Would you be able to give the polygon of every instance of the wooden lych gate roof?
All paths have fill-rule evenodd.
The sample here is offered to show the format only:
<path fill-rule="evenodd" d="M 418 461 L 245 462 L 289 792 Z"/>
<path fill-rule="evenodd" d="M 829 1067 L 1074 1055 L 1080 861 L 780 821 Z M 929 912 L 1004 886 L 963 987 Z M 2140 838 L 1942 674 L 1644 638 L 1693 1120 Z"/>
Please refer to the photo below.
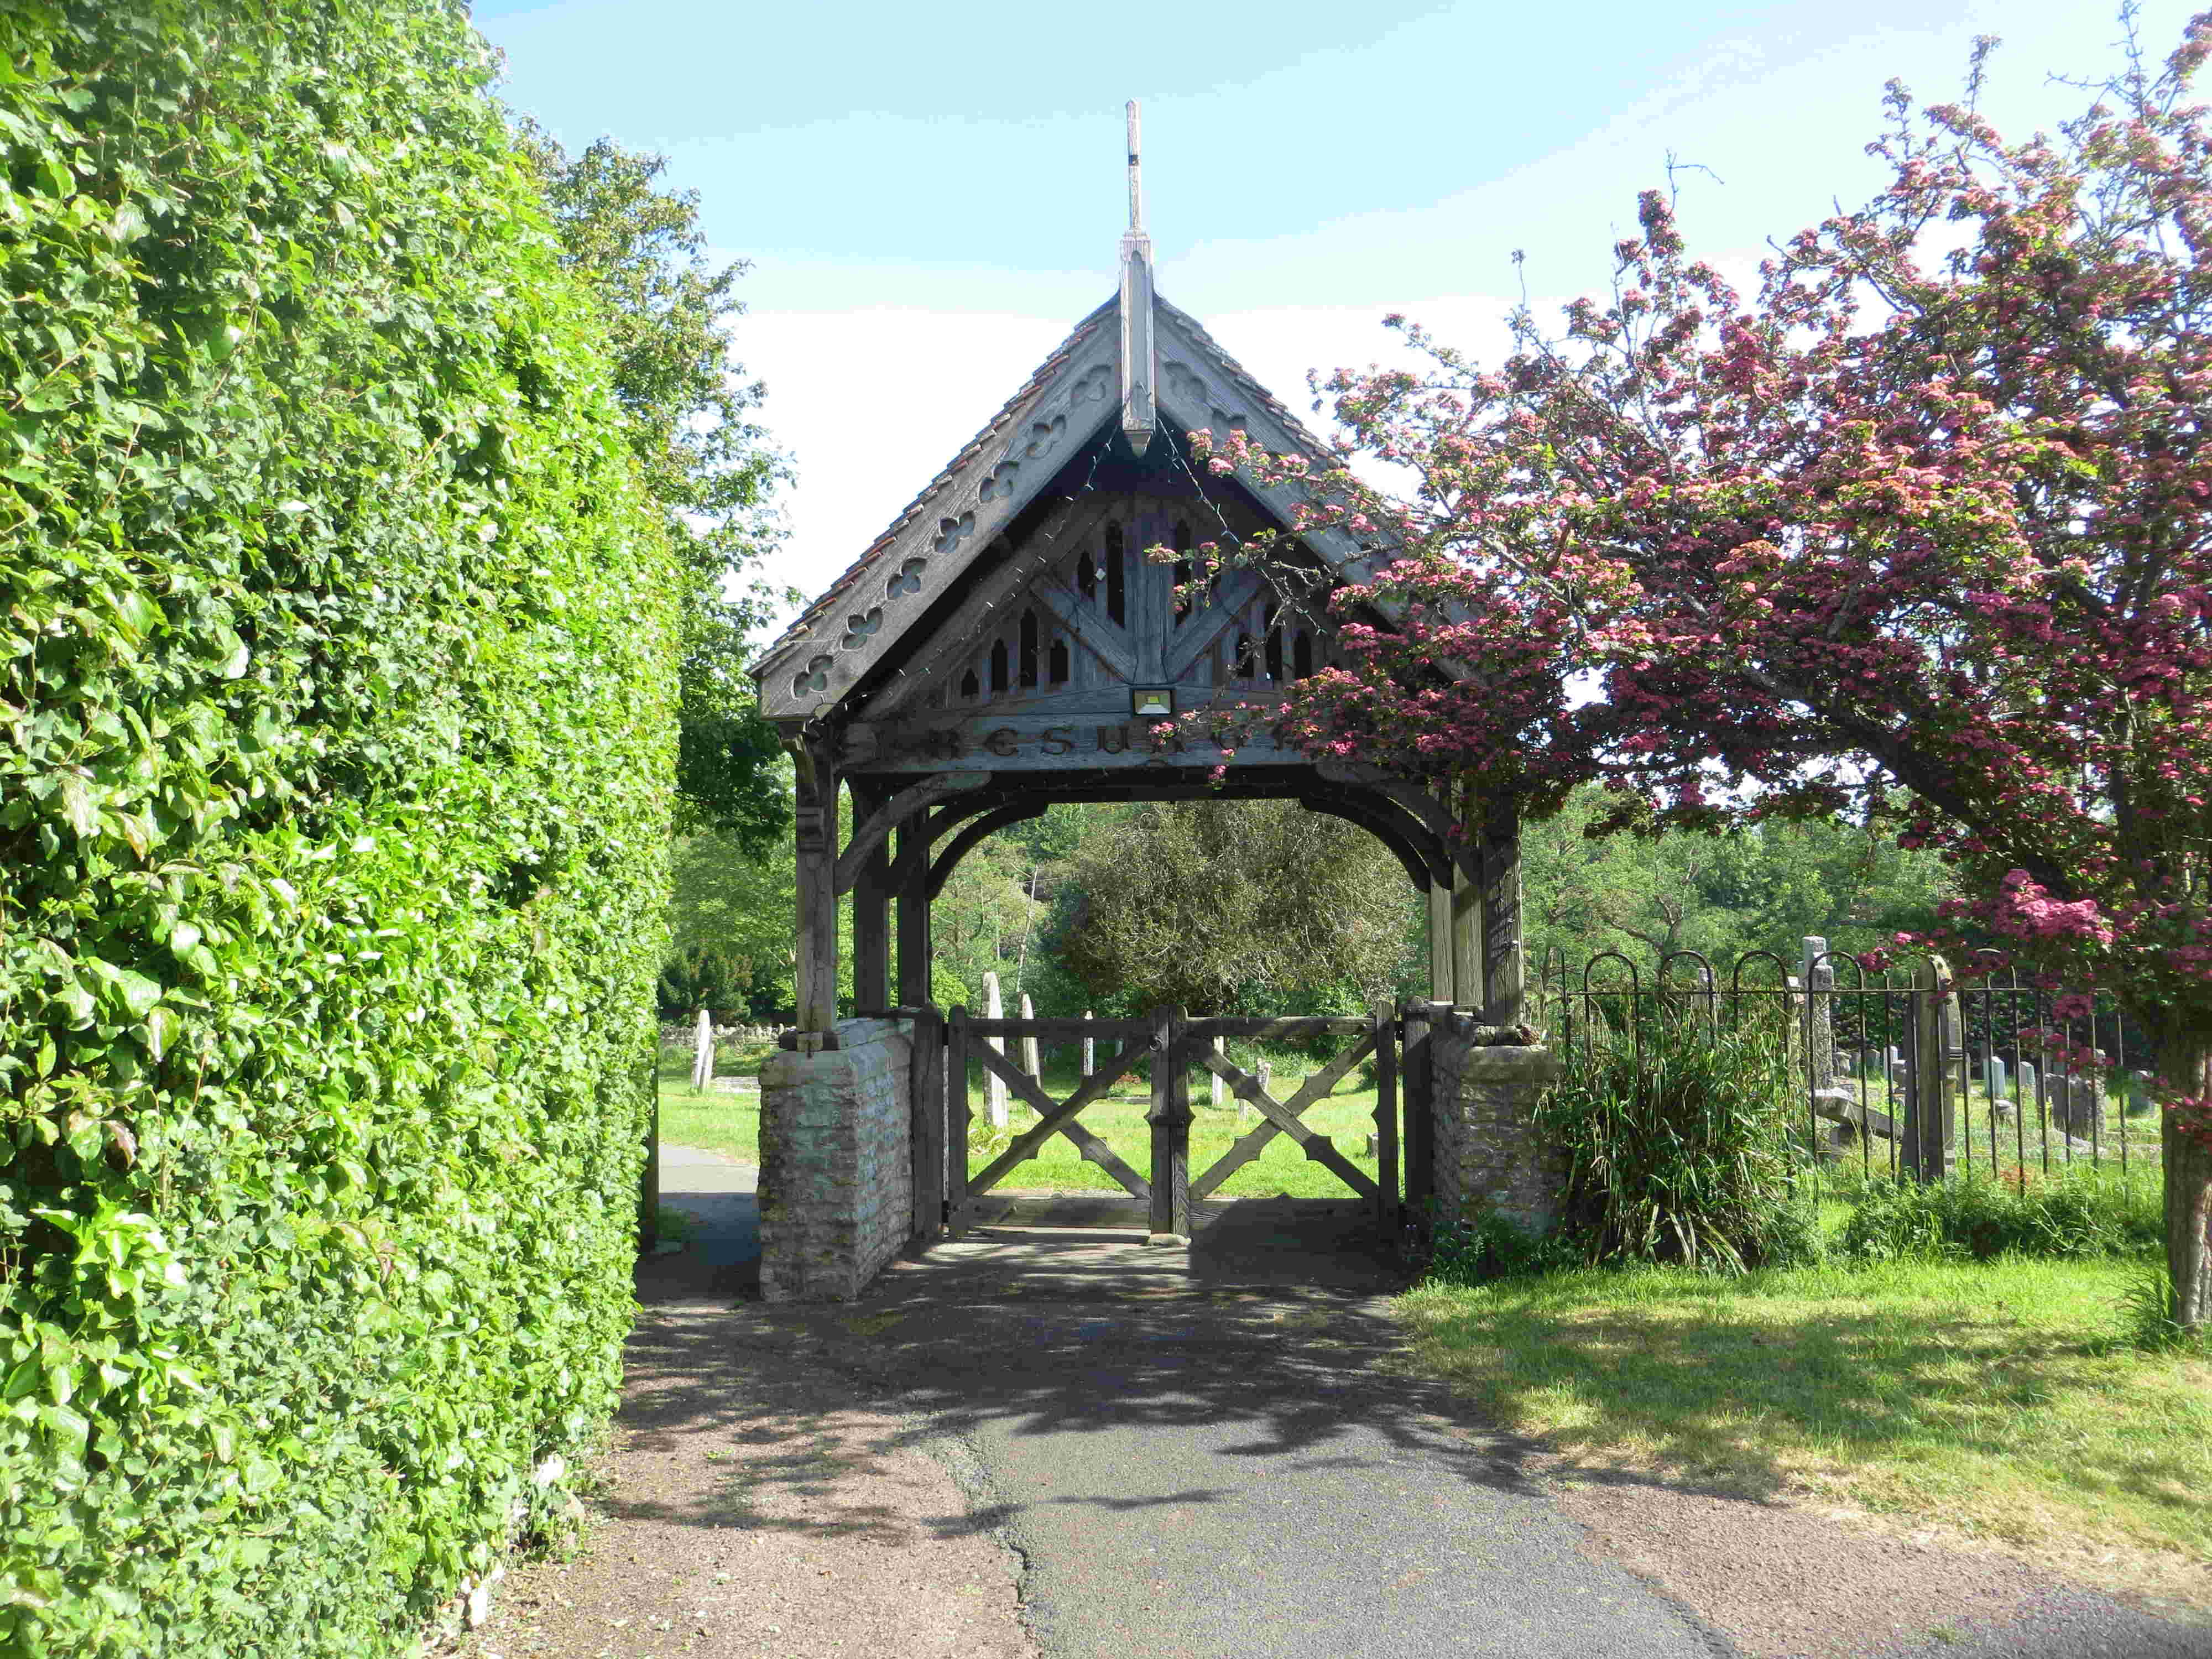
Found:
<path fill-rule="evenodd" d="M 1122 238 L 1121 292 L 1079 323 L 1000 410 L 754 666 L 761 707 L 798 760 L 799 1015 L 808 1042 L 827 1041 L 836 1000 L 836 902 L 850 893 L 860 1006 L 889 1000 L 886 903 L 896 897 L 902 1000 L 927 999 L 928 902 L 969 847 L 994 830 L 1062 800 L 1171 799 L 1205 794 L 1288 799 L 1370 829 L 1430 895 L 1434 994 L 1518 1017 L 1518 878 L 1510 817 L 1465 827 L 1421 787 L 1352 760 L 1316 762 L 1276 745 L 1265 717 L 1287 686 L 1334 660 L 1339 641 L 1325 601 L 1332 587 L 1367 581 L 1378 553 L 1339 529 L 1292 534 L 1298 488 L 1214 474 L 1192 459 L 1189 434 L 1241 430 L 1266 449 L 1333 465 L 1337 459 L 1188 315 L 1156 297 L 1136 187 L 1133 118 L 1131 230 Z M 1202 584 L 1176 552 L 1247 542 L 1262 530 L 1280 532 L 1266 570 L 1231 564 Z M 1255 711 L 1228 749 L 1171 717 L 1238 706 Z M 837 796 L 853 792 L 854 831 L 839 846 Z"/>
<path fill-rule="evenodd" d="M 1129 714 L 1132 688 L 1176 686 L 1178 713 L 1215 701 L 1265 702 L 1273 689 L 1327 660 L 1334 646 L 1319 605 L 1287 605 L 1251 570 L 1224 572 L 1204 602 L 1175 605 L 1176 568 L 1146 564 L 1144 549 L 1288 527 L 1293 494 L 1211 476 L 1188 459 L 1188 432 L 1239 428 L 1271 449 L 1332 461 L 1329 452 L 1188 314 L 1147 293 L 1157 369 L 1158 438 L 1138 454 L 1123 428 L 1121 297 L 1117 295 L 1082 320 L 982 429 L 756 665 L 763 713 L 787 732 L 842 730 L 845 766 L 923 771 L 974 753 L 1018 763 L 1067 757 L 1027 753 L 1055 726 Z M 1302 538 L 1317 588 L 1370 574 L 1369 555 L 1346 533 L 1333 531 Z M 981 739 L 1012 723 L 1024 755 L 983 750 Z M 1182 763 L 1218 765 L 1220 755 L 1184 750 Z"/>

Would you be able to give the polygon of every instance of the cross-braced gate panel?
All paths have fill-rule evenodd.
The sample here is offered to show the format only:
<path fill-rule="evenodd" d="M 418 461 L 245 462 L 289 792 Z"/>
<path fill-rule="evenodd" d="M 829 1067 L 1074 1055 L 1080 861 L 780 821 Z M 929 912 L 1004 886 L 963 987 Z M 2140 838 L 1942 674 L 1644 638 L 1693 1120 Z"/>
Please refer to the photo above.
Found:
<path fill-rule="evenodd" d="M 1077 1119 L 1085 1109 L 1105 1098 L 1113 1085 L 1148 1056 L 1146 1024 L 1139 1022 L 1051 1019 L 978 1019 L 957 1008 L 950 1021 L 949 1059 L 947 1219 L 957 1232 L 963 1228 L 969 1204 L 994 1188 L 1013 1169 L 1032 1158 L 1054 1134 L 1063 1136 L 1133 1197 L 1150 1201 L 1151 1184 Z M 966 1153 L 972 1117 L 968 1075 L 969 1060 L 976 1060 L 1039 1115 L 1039 1121 L 1024 1131 L 982 1170 L 969 1176 Z M 1066 1098 L 1058 1101 L 989 1039 L 1063 1041 L 1083 1036 L 1120 1042 L 1122 1049 L 1089 1073 Z"/>
<path fill-rule="evenodd" d="M 1182 1040 L 1193 1060 L 1228 1083 L 1231 1092 L 1259 1112 L 1262 1121 L 1189 1185 L 1192 1200 L 1204 1201 L 1237 1170 L 1258 1158 L 1276 1135 L 1286 1135 L 1298 1144 L 1309 1160 L 1321 1164 L 1372 1206 L 1378 1229 L 1390 1237 L 1395 1226 L 1398 1191 L 1398 1120 L 1396 1105 L 1395 1020 L 1386 1005 L 1367 1019 L 1296 1018 L 1277 1019 L 1224 1018 L 1201 1020 L 1186 1027 Z M 1279 1100 L 1264 1087 L 1256 1075 L 1234 1065 L 1213 1046 L 1217 1038 L 1234 1036 L 1260 1041 L 1303 1041 L 1323 1035 L 1350 1036 L 1358 1039 L 1319 1071 L 1308 1077 L 1287 1102 Z M 1376 1058 L 1377 1097 L 1374 1117 L 1377 1173 L 1371 1178 L 1337 1150 L 1331 1137 L 1304 1121 L 1305 1115 L 1370 1054 Z"/>
<path fill-rule="evenodd" d="M 1180 1008 L 1162 1008 L 1146 1020 L 981 1019 L 956 1008 L 948 1024 L 945 1132 L 946 1222 L 957 1234 L 968 1224 L 976 1203 L 1057 1135 L 1065 1139 L 1146 1207 L 1155 1235 L 1188 1237 L 1193 1204 L 1211 1199 L 1232 1176 L 1257 1159 L 1277 1135 L 1287 1137 L 1371 1210 L 1379 1234 L 1395 1239 L 1401 1212 L 1398 1079 L 1399 1025 L 1388 1004 L 1364 1018 L 1187 1018 Z M 1261 1120 L 1194 1180 L 1188 1170 L 1192 1111 L 1188 1076 L 1199 1068 L 1219 1076 Z M 1107 1098 L 1115 1084 L 1146 1061 L 1152 1071 L 1149 1180 L 1079 1121 L 1084 1109 Z M 1284 1043 L 1327 1036 L 1352 1037 L 1352 1042 L 1283 1101 L 1217 1048 L 1225 1036 Z M 1306 1119 L 1364 1061 L 1372 1058 L 1376 1075 L 1374 1141 L 1376 1170 L 1371 1176 Z M 966 1152 L 973 1115 L 968 1073 L 973 1061 L 1038 1115 L 980 1171 L 969 1175 Z M 1057 1099 L 1007 1051 L 1022 1040 L 1063 1043 L 1085 1037 L 1119 1047 L 1063 1097 Z"/>

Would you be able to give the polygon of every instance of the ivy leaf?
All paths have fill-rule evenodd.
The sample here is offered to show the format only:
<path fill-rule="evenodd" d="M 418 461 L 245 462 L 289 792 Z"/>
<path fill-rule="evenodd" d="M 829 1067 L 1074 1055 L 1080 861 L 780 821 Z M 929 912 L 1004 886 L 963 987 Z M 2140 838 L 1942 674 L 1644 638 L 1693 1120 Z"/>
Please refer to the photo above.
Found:
<path fill-rule="evenodd" d="M 149 1011 L 146 1019 L 147 1042 L 152 1058 L 157 1061 L 162 1059 L 172 1045 L 177 1028 L 176 1018 L 166 1008 L 158 1006 Z"/>

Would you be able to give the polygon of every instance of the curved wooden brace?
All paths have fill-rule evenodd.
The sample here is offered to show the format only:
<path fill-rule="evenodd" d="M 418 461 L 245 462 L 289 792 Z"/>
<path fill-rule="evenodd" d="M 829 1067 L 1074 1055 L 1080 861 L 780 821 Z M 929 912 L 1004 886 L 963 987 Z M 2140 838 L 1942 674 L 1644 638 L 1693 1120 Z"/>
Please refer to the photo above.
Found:
<path fill-rule="evenodd" d="M 987 813 L 961 830 L 930 868 L 927 895 L 933 902 L 961 861 L 977 842 L 1006 824 L 1042 816 L 1049 801 L 1034 799 L 1003 806 Z"/>
<path fill-rule="evenodd" d="M 864 866 L 899 823 L 949 795 L 982 787 L 991 781 L 993 775 L 983 770 L 934 774 L 900 792 L 855 828 L 852 839 L 836 860 L 836 890 L 840 895 L 853 890 Z"/>
<path fill-rule="evenodd" d="M 998 791 L 988 791 L 980 796 L 955 797 L 951 801 L 930 811 L 919 831 L 890 866 L 888 888 L 894 892 L 905 892 L 912 883 L 926 878 L 931 851 L 946 832 L 964 821 L 1006 805 L 1006 797 Z"/>
<path fill-rule="evenodd" d="M 1297 798 L 1304 809 L 1339 818 L 1370 832 L 1401 863 L 1417 892 L 1424 893 L 1438 880 L 1440 869 L 1444 881 L 1449 882 L 1449 859 L 1439 848 L 1432 860 L 1408 834 L 1404 822 L 1393 823 L 1388 814 L 1376 811 L 1371 804 L 1331 796 L 1304 795 Z M 1423 840 L 1433 842 L 1433 838 L 1423 834 Z"/>
<path fill-rule="evenodd" d="M 1480 849 L 1474 836 L 1466 834 L 1446 806 L 1417 785 L 1380 769 L 1365 763 L 1340 760 L 1322 760 L 1314 769 L 1325 780 L 1387 798 L 1416 817 L 1438 840 L 1470 882 L 1480 885 L 1483 879 Z"/>

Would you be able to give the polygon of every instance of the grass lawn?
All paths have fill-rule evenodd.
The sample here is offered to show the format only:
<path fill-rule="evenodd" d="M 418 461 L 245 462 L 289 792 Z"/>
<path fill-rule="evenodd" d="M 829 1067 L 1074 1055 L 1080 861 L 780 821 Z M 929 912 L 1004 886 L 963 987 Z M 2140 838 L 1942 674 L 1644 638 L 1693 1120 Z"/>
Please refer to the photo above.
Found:
<path fill-rule="evenodd" d="M 2212 1362 L 2133 1350 L 2118 1340 L 2124 1294 L 2150 1267 L 2147 1261 L 2054 1261 L 2005 1258 L 1983 1264 L 1909 1263 L 1761 1272 L 1735 1279 L 1668 1268 L 1579 1271 L 1466 1288 L 1425 1285 L 1401 1298 L 1417 1367 L 1449 1380 L 1504 1426 L 1543 1438 L 1576 1464 L 1648 1469 L 1757 1496 L 1790 1492 L 2011 1548 L 2087 1583 L 2212 1608 Z"/>
<path fill-rule="evenodd" d="M 690 1088 L 690 1047 L 664 1044 L 659 1050 L 658 1077 L 660 1139 L 666 1143 L 722 1152 L 750 1164 L 757 1160 L 758 1093 L 698 1092 Z M 756 1076 L 761 1064 L 773 1049 L 769 1043 L 756 1043 L 732 1051 L 726 1046 L 718 1054 L 717 1076 Z"/>

